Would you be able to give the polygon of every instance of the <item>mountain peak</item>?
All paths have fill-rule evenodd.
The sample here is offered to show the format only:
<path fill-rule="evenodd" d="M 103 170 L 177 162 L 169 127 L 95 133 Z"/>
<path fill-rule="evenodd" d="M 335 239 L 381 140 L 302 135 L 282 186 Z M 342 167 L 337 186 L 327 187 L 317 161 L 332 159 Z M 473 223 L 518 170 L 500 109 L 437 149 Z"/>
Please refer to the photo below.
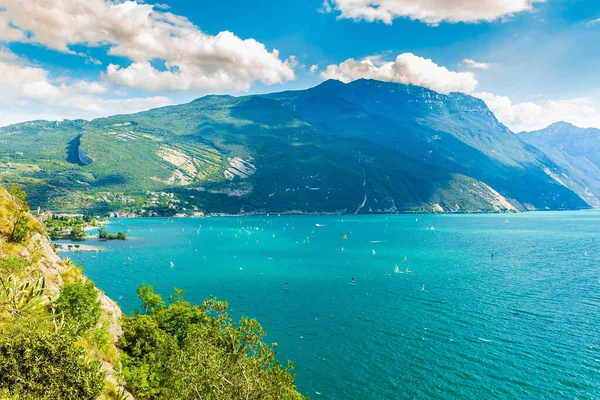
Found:
<path fill-rule="evenodd" d="M 568 128 L 579 128 L 571 123 L 564 121 L 558 121 L 548 126 L 546 129 L 553 128 L 561 128 L 559 129 Z"/>
<path fill-rule="evenodd" d="M 326 89 L 332 88 L 336 88 L 341 87 L 346 85 L 346 83 L 336 79 L 329 79 L 324 81 L 320 84 L 313 88 L 322 88 L 320 89 L 328 88 Z"/>

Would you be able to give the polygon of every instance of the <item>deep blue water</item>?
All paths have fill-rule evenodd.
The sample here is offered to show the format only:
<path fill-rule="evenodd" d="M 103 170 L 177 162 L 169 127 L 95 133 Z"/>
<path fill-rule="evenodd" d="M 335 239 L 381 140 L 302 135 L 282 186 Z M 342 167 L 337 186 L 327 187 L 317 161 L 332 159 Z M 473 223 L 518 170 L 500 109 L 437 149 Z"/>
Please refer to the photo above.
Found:
<path fill-rule="evenodd" d="M 279 358 L 294 360 L 299 390 L 314 399 L 349 399 L 445 398 L 450 399 L 514 398 L 527 399 L 600 398 L 600 212 L 591 211 L 560 213 L 528 213 L 519 215 L 339 216 L 224 217 L 201 219 L 149 219 L 113 220 L 108 231 L 127 230 L 131 240 L 102 243 L 103 253 L 72 256 L 83 260 L 86 274 L 127 312 L 138 305 L 134 289 L 145 280 L 166 297 L 174 287 L 184 289 L 192 302 L 213 295 L 230 303 L 232 317 L 249 316 L 257 318 L 268 334 L 267 341 L 279 343 Z M 410 273 L 393 273 L 396 263 L 401 271 Z"/>

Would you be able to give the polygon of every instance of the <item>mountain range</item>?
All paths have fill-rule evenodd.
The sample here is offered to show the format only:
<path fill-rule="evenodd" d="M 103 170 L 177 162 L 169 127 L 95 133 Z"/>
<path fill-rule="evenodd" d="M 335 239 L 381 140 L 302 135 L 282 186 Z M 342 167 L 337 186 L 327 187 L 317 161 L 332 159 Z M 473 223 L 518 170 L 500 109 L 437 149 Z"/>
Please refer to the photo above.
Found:
<path fill-rule="evenodd" d="M 591 206 L 596 207 L 600 206 L 600 129 L 589 128 L 583 129 L 566 122 L 559 122 L 537 131 L 520 133 L 519 136 L 525 141 L 539 148 L 553 160 L 564 172 L 559 178 Z"/>
<path fill-rule="evenodd" d="M 5 184 L 20 183 L 29 192 L 31 205 L 56 210 L 102 212 L 120 210 L 152 212 L 262 213 L 503 212 L 507 211 L 580 209 L 600 204 L 600 157 L 583 153 L 577 140 L 559 124 L 561 135 L 543 131 L 515 134 L 499 122 L 483 101 L 461 93 L 441 94 L 421 87 L 363 79 L 346 84 L 331 79 L 311 89 L 240 97 L 210 95 L 185 104 L 87 121 L 32 121 L 0 128 L 0 177 Z M 597 133 L 586 136 L 590 142 L 599 143 Z"/>

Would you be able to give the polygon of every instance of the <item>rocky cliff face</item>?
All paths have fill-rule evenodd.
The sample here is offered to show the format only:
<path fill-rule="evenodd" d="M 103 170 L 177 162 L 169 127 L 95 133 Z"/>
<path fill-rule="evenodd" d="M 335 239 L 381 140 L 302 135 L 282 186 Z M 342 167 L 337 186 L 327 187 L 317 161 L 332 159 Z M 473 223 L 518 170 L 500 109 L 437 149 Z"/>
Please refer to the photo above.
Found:
<path fill-rule="evenodd" d="M 3 284 L 0 288 L 0 329 L 6 329 L 16 322 L 14 315 L 27 315 L 25 311 L 27 296 L 31 297 L 31 293 L 23 295 L 16 303 L 14 300 L 18 289 L 25 287 L 34 287 L 31 283 L 43 280 L 41 297 L 49 299 L 48 306 L 60 298 L 62 289 L 67 282 L 80 281 L 88 281 L 70 259 L 60 259 L 44 232 L 43 226 L 30 214 L 26 212 L 4 188 L 0 186 L 0 262 L 0 280 Z M 118 360 L 116 344 L 123 333 L 120 323 L 122 312 L 118 305 L 96 287 L 97 299 L 101 309 L 101 316 L 98 323 L 98 329 L 106 329 L 112 339 L 103 349 L 103 353 L 88 343 L 81 343 L 89 359 L 102 361 L 101 369 L 105 374 L 105 387 L 110 389 L 103 392 L 101 399 L 116 398 L 108 393 L 120 393 L 121 398 L 132 398 L 122 387 L 115 371 L 115 364 Z M 24 241 L 11 241 L 10 236 L 15 224 L 17 214 L 21 220 L 22 226 L 26 226 L 30 234 Z M 7 304 L 13 305 L 14 310 L 5 314 Z M 42 305 L 39 312 L 50 312 L 49 316 L 56 317 Z M 58 318 L 55 322 L 60 326 L 62 319 Z M 13 286 L 7 285 L 7 282 L 15 282 Z M 21 266 L 12 268 L 15 264 Z"/>
<path fill-rule="evenodd" d="M 84 166 L 87 165 L 91 164 L 93 161 L 80 147 L 78 150 L 78 157 L 80 164 Z"/>
<path fill-rule="evenodd" d="M 60 291 L 63 286 L 65 273 L 73 266 L 71 260 L 61 260 L 55 252 L 46 236 L 40 233 L 36 233 L 32 238 L 32 241 L 35 245 L 35 249 L 41 256 L 39 260 L 39 270 L 41 274 L 47 278 L 46 281 L 50 298 L 60 294 Z M 122 315 L 122 311 L 119 306 L 102 291 L 96 288 L 98 298 L 104 318 L 109 321 L 108 329 L 113 339 L 113 345 L 116 346 L 116 344 L 123 333 L 120 321 Z M 109 362 L 103 361 L 102 366 L 102 370 L 106 375 L 106 380 L 116 387 L 122 389 L 117 378 L 115 370 L 115 365 Z M 28 256 L 33 250 L 29 248 L 24 250 L 23 256 Z M 133 399 L 129 394 L 124 393 L 128 398 Z M 115 346 L 113 351 L 118 352 Z"/>

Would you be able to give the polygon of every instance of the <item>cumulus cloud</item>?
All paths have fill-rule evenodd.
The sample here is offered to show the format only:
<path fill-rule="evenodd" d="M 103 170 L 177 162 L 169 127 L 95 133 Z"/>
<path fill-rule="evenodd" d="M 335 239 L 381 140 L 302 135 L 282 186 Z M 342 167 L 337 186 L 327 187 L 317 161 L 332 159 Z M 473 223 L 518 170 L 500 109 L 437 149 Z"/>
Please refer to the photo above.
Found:
<path fill-rule="evenodd" d="M 320 76 L 325 79 L 335 79 L 346 83 L 355 80 L 363 78 L 417 85 L 425 87 L 441 93 L 446 93 L 457 91 L 468 93 L 474 91 L 478 84 L 474 74 L 470 72 L 454 72 L 436 64 L 432 60 L 419 57 L 411 53 L 404 53 L 397 56 L 396 60 L 387 62 L 378 57 L 368 57 L 361 60 L 349 59 L 338 65 L 329 65 Z"/>
<path fill-rule="evenodd" d="M 507 96 L 500 96 L 486 92 L 474 92 L 478 84 L 474 74 L 470 72 L 453 72 L 429 59 L 422 58 L 410 53 L 405 53 L 398 56 L 395 61 L 384 61 L 378 56 L 365 58 L 361 60 L 349 59 L 338 65 L 330 65 L 320 74 L 323 79 L 336 79 L 347 83 L 361 78 L 412 84 L 429 88 L 441 93 L 458 92 L 468 93 L 483 100 L 500 121 L 515 132 L 535 130 L 543 128 L 555 122 L 563 120 L 581 127 L 600 127 L 600 103 L 589 98 L 580 98 L 561 100 L 538 99 L 529 102 L 513 103 Z M 469 65 L 473 68 L 485 69 L 490 64 L 480 63 L 465 58 L 462 64 Z"/>
<path fill-rule="evenodd" d="M 380 21 L 390 25 L 397 18 L 409 18 L 415 20 L 419 20 L 432 25 L 436 25 L 442 22 L 456 23 L 461 22 L 473 23 L 484 21 L 493 21 L 501 18 L 505 18 L 521 12 L 533 11 L 535 3 L 542 3 L 547 0 L 325 0 L 322 10 L 326 12 L 339 11 L 339 17 L 357 20 L 364 20 L 369 22 Z"/>
<path fill-rule="evenodd" d="M 75 54 L 70 45 L 109 46 L 108 54 L 130 58 L 131 65 L 110 65 L 106 72 L 106 77 L 121 85 L 150 90 L 181 90 L 214 91 L 248 90 L 255 80 L 270 85 L 281 83 L 295 79 L 294 68 L 295 59 L 282 60 L 277 50 L 270 51 L 261 43 L 253 39 L 244 40 L 227 31 L 212 36 L 203 32 L 186 18 L 168 12 L 163 8 L 135 1 L 97 0 L 1 0 L 4 11 L 0 12 L 0 40 L 37 43 L 61 52 Z M 149 62 L 162 59 L 165 69 L 156 69 Z"/>
<path fill-rule="evenodd" d="M 107 98 L 101 95 L 106 94 L 108 89 L 105 85 L 99 82 L 78 81 L 68 82 L 60 82 L 50 79 L 48 71 L 42 68 L 31 65 L 14 54 L 0 48 L 0 107 L 3 111 L 0 115 L 0 126 L 39 118 L 50 119 L 79 118 L 88 119 L 120 113 L 135 112 L 166 105 L 173 103 L 169 98 L 162 96 L 156 96 L 144 98 Z"/>
<path fill-rule="evenodd" d="M 2 13 L 0 7 L 0 40 L 9 41 L 15 41 L 22 40 L 25 36 L 23 32 L 19 30 L 14 28 L 10 25 L 8 17 Z"/>
<path fill-rule="evenodd" d="M 310 74 L 314 74 L 318 69 L 318 64 L 313 64 L 315 65 L 311 65 L 310 69 L 309 67 L 309 72 Z"/>
<path fill-rule="evenodd" d="M 475 69 L 479 69 L 486 70 L 490 68 L 491 64 L 489 63 L 477 62 L 471 59 L 466 58 L 463 60 L 463 64 L 470 68 Z"/>
<path fill-rule="evenodd" d="M 480 92 L 473 95 L 483 100 L 499 120 L 515 132 L 538 130 L 558 121 L 566 121 L 580 127 L 595 127 L 600 128 L 600 103 L 589 98 L 580 98 L 561 100 L 540 99 L 528 102 L 514 103 L 507 96 L 500 96 L 485 92 Z"/>

